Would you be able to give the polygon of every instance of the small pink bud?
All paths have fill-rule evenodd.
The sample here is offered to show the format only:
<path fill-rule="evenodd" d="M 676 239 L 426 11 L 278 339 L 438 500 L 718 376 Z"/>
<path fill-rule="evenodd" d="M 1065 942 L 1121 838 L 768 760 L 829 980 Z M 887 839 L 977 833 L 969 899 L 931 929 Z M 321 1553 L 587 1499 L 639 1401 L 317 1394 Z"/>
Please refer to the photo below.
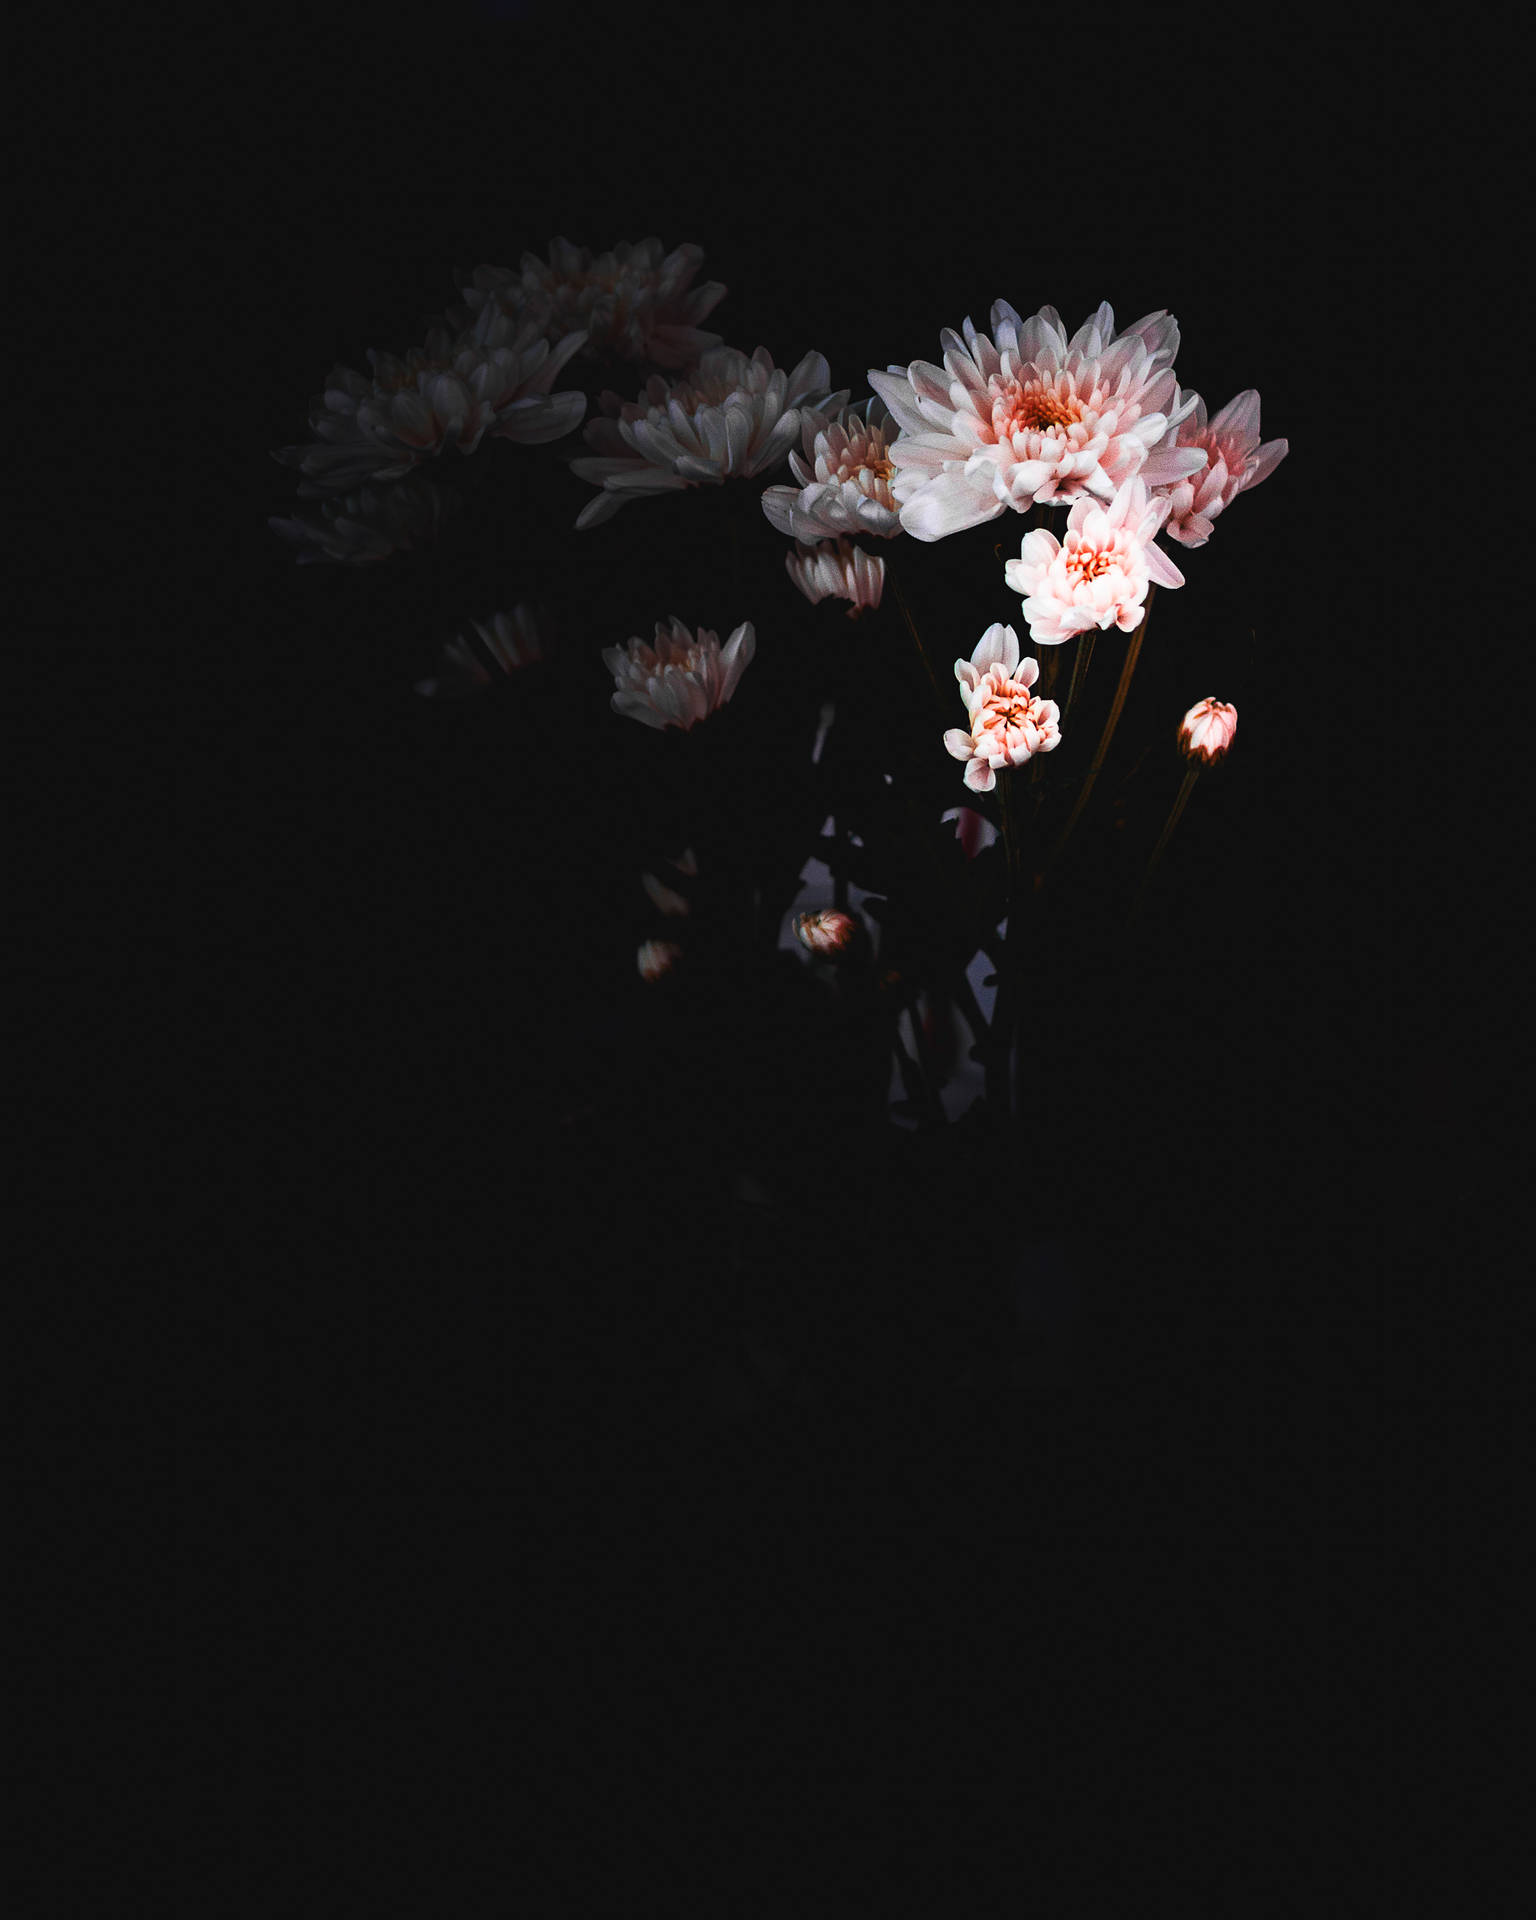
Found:
<path fill-rule="evenodd" d="M 849 913 L 834 908 L 812 913 L 801 913 L 794 919 L 794 930 L 802 945 L 818 958 L 835 959 L 847 956 L 856 946 L 862 931 L 860 922 Z"/>
<path fill-rule="evenodd" d="M 1205 764 L 1213 764 L 1225 757 L 1235 735 L 1238 714 L 1235 707 L 1207 697 L 1190 709 L 1183 718 L 1179 731 L 1179 746 L 1186 756 Z"/>
<path fill-rule="evenodd" d="M 675 942 L 658 940 L 646 940 L 637 952 L 637 965 L 642 978 L 652 985 L 673 969 L 682 956 L 683 948 Z"/>

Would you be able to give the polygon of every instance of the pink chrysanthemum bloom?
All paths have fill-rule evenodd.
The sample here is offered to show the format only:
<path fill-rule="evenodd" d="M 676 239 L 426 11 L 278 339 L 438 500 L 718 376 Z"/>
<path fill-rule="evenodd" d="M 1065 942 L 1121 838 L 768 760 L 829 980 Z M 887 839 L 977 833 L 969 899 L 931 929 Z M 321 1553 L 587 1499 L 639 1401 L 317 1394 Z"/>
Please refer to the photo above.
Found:
<path fill-rule="evenodd" d="M 559 236 L 551 242 L 548 262 L 526 251 L 517 270 L 482 265 L 462 289 L 465 317 L 478 315 L 488 304 L 518 321 L 536 316 L 552 343 L 574 330 L 585 333 L 584 357 L 672 368 L 691 367 L 704 352 L 720 344 L 720 336 L 699 326 L 728 291 L 722 283 L 691 286 L 704 258 L 702 248 L 689 242 L 664 255 L 660 239 L 653 236 L 637 243 L 621 243 L 599 256 Z"/>
<path fill-rule="evenodd" d="M 1138 626 L 1150 581 L 1177 588 L 1185 578 L 1154 540 L 1168 512 L 1167 498 L 1151 498 L 1139 475 L 1124 482 L 1107 508 L 1094 499 L 1082 499 L 1071 509 L 1063 541 L 1044 528 L 1025 534 L 1019 557 L 1005 564 L 1005 581 L 1022 596 L 1032 641 L 1053 646 L 1089 629 L 1115 626 L 1128 631 Z"/>
<path fill-rule="evenodd" d="M 1182 395 L 1176 388 L 1176 410 L 1186 414 L 1176 432 L 1179 447 L 1199 447 L 1207 453 L 1206 468 L 1165 488 L 1171 505 L 1165 532 L 1186 547 L 1202 547 L 1210 537 L 1214 522 L 1240 492 L 1256 486 L 1271 473 L 1288 452 L 1288 440 L 1280 439 L 1260 444 L 1260 398 L 1256 389 L 1242 391 L 1208 422 L 1205 402 L 1198 394 Z"/>
<path fill-rule="evenodd" d="M 868 375 L 903 430 L 890 449 L 903 527 L 928 542 L 1034 503 L 1074 501 L 1088 494 L 1109 500 L 1126 478 L 1138 473 L 1151 485 L 1174 482 L 1204 466 L 1198 449 L 1165 448 L 1175 384 L 1171 369 L 1179 339 L 1176 320 L 1159 309 L 1116 336 L 1112 309 L 1106 302 L 1068 339 L 1056 309 L 1047 306 L 1026 322 L 1001 299 L 990 310 L 994 341 L 965 320 L 963 335 L 942 331 L 943 366 L 921 361 Z"/>
<path fill-rule="evenodd" d="M 574 431 L 586 409 L 585 395 L 576 391 L 551 392 L 555 376 L 582 343 L 581 333 L 570 333 L 553 348 L 533 321 L 520 326 L 492 308 L 457 335 L 442 325 L 429 330 L 425 347 L 411 349 L 405 357 L 369 350 L 371 377 L 337 365 L 310 416 L 318 442 L 275 450 L 274 458 L 304 474 L 299 490 L 304 497 L 350 489 L 362 481 L 399 478 L 451 448 L 471 455 L 487 435 L 538 445 Z"/>
<path fill-rule="evenodd" d="M 840 909 L 832 908 L 814 912 L 803 912 L 795 916 L 793 923 L 796 936 L 804 948 L 818 958 L 835 959 L 848 955 L 860 941 L 862 933 L 861 923 L 852 915 Z"/>
<path fill-rule="evenodd" d="M 531 606 L 521 602 L 509 612 L 499 611 L 486 622 L 472 619 L 471 624 L 485 651 L 482 657 L 467 635 L 459 634 L 443 648 L 443 675 L 416 683 L 416 691 L 425 697 L 477 693 L 495 684 L 499 674 L 507 678 L 543 659 L 543 650 Z"/>
<path fill-rule="evenodd" d="M 327 561 L 360 565 L 383 559 L 392 553 L 435 541 L 446 518 L 461 503 L 458 493 L 438 486 L 420 474 L 399 481 L 321 499 L 316 510 L 288 518 L 269 517 L 269 528 L 302 550 L 296 555 L 299 564 Z"/>
<path fill-rule="evenodd" d="M 1025 764 L 1034 754 L 1052 750 L 1059 742 L 1059 710 L 1055 701 L 1042 701 L 1030 692 L 1039 672 L 1037 661 L 1022 657 L 1014 628 L 993 622 L 979 641 L 970 660 L 956 660 L 955 671 L 970 718 L 970 730 L 950 729 L 944 735 L 944 745 L 953 758 L 966 761 L 964 780 L 967 787 L 980 793 L 993 790 L 998 769 Z"/>
<path fill-rule="evenodd" d="M 888 451 L 896 431 L 885 403 L 877 397 L 841 410 L 832 420 L 805 408 L 801 411 L 803 456 L 792 451 L 788 460 L 798 485 L 768 487 L 762 497 L 763 512 L 778 530 L 806 543 L 864 532 L 886 539 L 901 534 L 900 510 L 890 488 L 894 471 Z"/>
<path fill-rule="evenodd" d="M 683 947 L 675 942 L 651 939 L 643 943 L 637 951 L 637 968 L 643 979 L 649 984 L 654 984 L 673 969 L 683 956 Z"/>
<path fill-rule="evenodd" d="M 624 646 L 603 648 L 602 659 L 614 676 L 617 689 L 610 700 L 613 710 L 657 729 L 674 725 L 687 731 L 731 699 L 755 651 L 755 631 L 751 622 L 744 622 L 731 633 L 723 649 L 715 632 L 699 629 L 696 635 L 675 616 L 668 622 L 657 622 L 654 647 L 635 637 Z"/>
<path fill-rule="evenodd" d="M 1207 765 L 1221 760 L 1229 750 L 1235 735 L 1238 714 L 1234 706 L 1210 698 L 1199 702 L 1186 713 L 1180 725 L 1179 744 L 1186 756 Z"/>
<path fill-rule="evenodd" d="M 827 411 L 847 401 L 847 391 L 827 394 L 828 364 L 820 352 L 808 352 L 790 373 L 776 368 L 761 345 L 750 357 L 736 348 L 718 347 L 704 354 L 697 369 L 673 382 L 652 374 L 639 401 L 623 404 L 618 418 L 590 419 L 583 434 L 596 453 L 570 461 L 571 471 L 603 489 L 577 516 L 578 530 L 611 518 L 627 500 L 646 494 L 721 483 L 728 477 L 755 475 L 779 464 L 799 434 L 802 405 Z"/>
<path fill-rule="evenodd" d="M 834 545 L 797 543 L 796 550 L 786 555 L 786 569 L 797 588 L 813 605 L 830 596 L 849 601 L 848 618 L 853 618 L 880 605 L 885 574 L 884 560 L 855 546 L 849 539 L 841 538 Z"/>

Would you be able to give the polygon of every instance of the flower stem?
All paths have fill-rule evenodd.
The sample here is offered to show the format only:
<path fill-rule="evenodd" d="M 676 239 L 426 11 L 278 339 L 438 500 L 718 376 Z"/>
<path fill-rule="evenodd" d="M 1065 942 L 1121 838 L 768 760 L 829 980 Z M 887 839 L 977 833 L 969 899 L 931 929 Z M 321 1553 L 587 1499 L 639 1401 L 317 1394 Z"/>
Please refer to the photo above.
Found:
<path fill-rule="evenodd" d="M 1178 823 L 1201 769 L 1199 760 L 1192 760 L 1187 770 L 1182 784 L 1169 816 L 1151 856 L 1137 899 L 1138 909 L 1144 900 L 1155 871 Z"/>
<path fill-rule="evenodd" d="M 893 575 L 888 575 L 889 583 L 902 616 L 917 648 L 932 689 L 936 708 L 942 713 L 947 711 L 929 656 L 913 619 L 905 597 Z"/>
<path fill-rule="evenodd" d="M 1085 681 L 1093 651 L 1097 630 L 1090 628 L 1080 639 L 1075 655 L 1073 669 L 1061 722 L 1063 730 L 1070 717 L 1080 689 Z"/>
<path fill-rule="evenodd" d="M 1022 822 L 1013 789 L 1013 769 L 1004 769 L 997 783 L 1007 869 L 1006 917 L 1007 926 L 986 1056 L 985 1083 L 988 1104 L 1004 1123 L 1011 1117 L 1011 1077 L 1009 1070 L 1016 1020 L 1017 976 L 1022 948 L 1021 925 L 1024 915 L 1024 902 L 1020 882 Z"/>
<path fill-rule="evenodd" d="M 1085 808 L 1108 751 L 1126 699 L 1149 618 L 1156 585 L 1149 585 L 1144 614 L 1129 643 L 1113 703 L 1088 773 L 1072 810 L 1051 854 L 1048 866 L 1054 867 L 1065 848 L 1078 820 Z"/>

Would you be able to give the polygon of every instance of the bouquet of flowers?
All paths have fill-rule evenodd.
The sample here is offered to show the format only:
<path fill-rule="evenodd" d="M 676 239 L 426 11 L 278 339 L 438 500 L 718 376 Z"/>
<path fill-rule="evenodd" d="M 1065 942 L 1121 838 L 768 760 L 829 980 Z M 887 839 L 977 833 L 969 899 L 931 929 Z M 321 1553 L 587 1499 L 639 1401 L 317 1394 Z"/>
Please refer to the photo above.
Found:
<path fill-rule="evenodd" d="M 634 849 L 633 976 L 665 1007 L 714 1006 L 723 1024 L 789 974 L 848 1035 L 857 1100 L 908 1128 L 940 1128 L 975 1114 L 1011 1123 L 1044 1073 L 1025 1016 L 1028 978 L 1135 918 L 1200 776 L 1231 752 L 1238 714 L 1220 697 L 1170 699 L 1135 770 L 1154 755 L 1144 794 L 1102 780 L 1149 634 L 1155 595 L 1187 584 L 1168 547 L 1202 548 L 1233 501 L 1275 470 L 1288 442 L 1261 439 L 1259 393 L 1244 390 L 1215 413 L 1175 377 L 1179 325 L 1162 309 L 1121 328 L 1105 303 L 1070 334 L 1053 306 L 1026 316 L 999 298 L 986 328 L 938 326 L 939 358 L 869 369 L 857 399 L 812 347 L 787 368 L 703 328 L 727 289 L 697 282 L 702 250 L 651 239 L 598 254 L 558 239 L 543 257 L 461 275 L 460 298 L 404 356 L 373 351 L 368 374 L 337 366 L 311 413 L 312 439 L 274 455 L 299 474 L 300 511 L 269 523 L 306 561 L 373 567 L 410 548 L 431 553 L 434 609 L 460 609 L 423 697 L 516 692 L 566 662 L 555 706 L 572 772 L 611 768 L 614 829 Z M 560 558 L 561 593 L 473 607 L 458 596 L 485 541 L 502 550 L 522 498 L 549 497 L 550 480 L 587 489 Z M 602 589 L 616 578 L 651 595 L 649 632 L 606 630 Z M 1147 800 L 1145 830 L 1126 831 L 1132 797 Z"/>

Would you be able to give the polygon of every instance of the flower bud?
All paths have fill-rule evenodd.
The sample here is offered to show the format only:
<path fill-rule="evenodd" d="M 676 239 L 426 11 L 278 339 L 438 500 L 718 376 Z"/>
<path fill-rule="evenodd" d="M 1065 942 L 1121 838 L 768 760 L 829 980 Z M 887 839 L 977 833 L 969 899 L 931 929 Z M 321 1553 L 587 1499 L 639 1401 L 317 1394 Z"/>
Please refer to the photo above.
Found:
<path fill-rule="evenodd" d="M 1208 698 L 1198 703 L 1187 712 L 1181 723 L 1178 736 L 1180 748 L 1187 757 L 1205 764 L 1213 764 L 1225 757 L 1235 735 L 1237 720 L 1236 707 Z"/>
<path fill-rule="evenodd" d="M 852 914 L 833 908 L 815 912 L 800 913 L 794 918 L 794 930 L 802 945 L 817 958 L 836 960 L 849 956 L 855 949 L 862 934 L 861 924 Z"/>

